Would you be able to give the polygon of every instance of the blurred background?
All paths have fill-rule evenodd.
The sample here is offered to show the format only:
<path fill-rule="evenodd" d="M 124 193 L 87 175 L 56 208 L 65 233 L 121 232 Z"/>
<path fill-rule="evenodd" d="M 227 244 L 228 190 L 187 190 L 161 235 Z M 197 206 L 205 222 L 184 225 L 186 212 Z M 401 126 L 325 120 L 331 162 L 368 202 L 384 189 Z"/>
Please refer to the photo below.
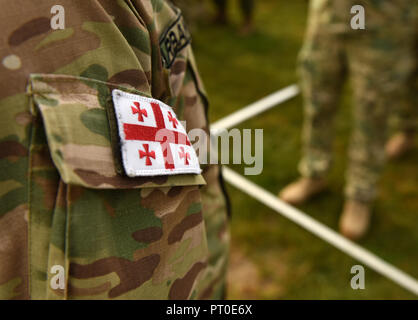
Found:
<path fill-rule="evenodd" d="M 231 229 L 232 237 L 228 291 L 228 299 L 417 299 L 414 295 L 376 273 L 365 266 L 365 290 L 353 290 L 350 285 L 352 266 L 359 263 L 238 190 L 227 185 L 232 205 Z M 298 82 L 296 71 L 296 59 L 303 40 L 308 4 L 308 0 L 255 0 L 254 30 L 242 30 L 243 17 L 238 0 L 230 0 L 227 8 L 228 24 L 215 23 L 215 7 L 212 0 L 176 0 L 176 4 L 182 8 L 193 35 L 193 45 L 198 65 L 208 93 L 210 102 L 210 121 L 215 121 L 279 89 Z M 418 279 L 418 169 L 418 148 L 401 159 L 387 164 L 380 184 L 379 197 L 376 203 L 370 232 L 359 244 Z M 239 128 L 264 129 L 264 170 L 260 176 L 246 176 L 251 180 L 274 194 L 298 176 L 297 167 L 301 148 L 302 100 L 299 96 L 242 124 Z M 336 229 L 343 202 L 344 171 L 346 163 L 346 151 L 351 123 L 350 89 L 347 85 L 336 123 L 337 133 L 335 144 L 335 163 L 330 176 L 330 189 L 299 209 L 332 228 Z M 243 174 L 243 167 L 231 165 L 233 169 Z"/>

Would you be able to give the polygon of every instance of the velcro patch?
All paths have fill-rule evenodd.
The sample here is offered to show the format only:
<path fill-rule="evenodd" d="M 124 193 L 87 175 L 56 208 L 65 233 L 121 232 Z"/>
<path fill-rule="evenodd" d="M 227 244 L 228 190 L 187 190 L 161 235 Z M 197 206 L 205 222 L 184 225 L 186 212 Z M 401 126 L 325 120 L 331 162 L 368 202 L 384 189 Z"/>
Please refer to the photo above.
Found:
<path fill-rule="evenodd" d="M 178 53 L 191 42 L 191 36 L 185 24 L 181 12 L 176 19 L 165 31 L 160 37 L 160 49 L 163 60 L 164 66 L 167 69 L 169 69 L 173 63 Z"/>
<path fill-rule="evenodd" d="M 130 177 L 184 174 L 200 174 L 201 172 L 198 159 L 185 130 L 183 126 L 177 118 L 171 107 L 158 100 L 130 93 L 115 89 L 112 94 L 121 145 L 122 160 L 125 172 Z"/>

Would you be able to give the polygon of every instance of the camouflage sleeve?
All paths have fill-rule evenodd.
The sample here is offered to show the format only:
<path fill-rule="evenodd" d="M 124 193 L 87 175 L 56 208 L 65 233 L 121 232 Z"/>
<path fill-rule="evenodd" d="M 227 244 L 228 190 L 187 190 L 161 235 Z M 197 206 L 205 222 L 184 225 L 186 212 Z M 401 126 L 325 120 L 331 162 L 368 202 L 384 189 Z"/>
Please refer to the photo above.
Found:
<path fill-rule="evenodd" d="M 229 249 L 228 202 L 222 180 L 220 166 L 211 164 L 203 164 L 203 175 L 207 184 L 201 188 L 204 221 L 206 226 L 209 251 L 208 266 L 203 274 L 200 284 L 201 289 L 199 299 L 219 299 L 225 296 L 227 260 Z M 171 84 L 172 96 L 176 97 L 172 104 L 176 106 L 176 110 L 185 121 L 188 131 L 198 129 L 206 134 L 207 149 L 209 154 L 209 136 L 208 101 L 206 91 L 198 70 L 196 62 L 189 44 L 183 49 L 178 52 L 172 51 L 174 58 L 170 65 L 166 63 L 171 59 L 163 59 L 169 72 L 169 83 Z M 181 44 L 181 33 L 170 39 L 170 33 L 161 35 L 160 40 L 163 45 L 163 53 L 166 46 L 173 48 L 177 40 Z M 186 39 L 191 38 L 187 33 L 187 28 L 181 20 L 182 27 L 174 24 L 169 30 L 184 29 L 186 34 Z M 207 160 L 210 155 L 207 154 L 202 157 Z"/>
<path fill-rule="evenodd" d="M 158 99 L 172 106 L 177 113 L 191 123 L 196 119 L 203 119 L 194 126 L 207 126 L 201 95 L 197 95 L 199 86 L 192 60 L 189 40 L 183 30 L 180 13 L 164 1 L 61 1 L 65 13 L 65 29 L 51 30 L 50 13 L 55 1 L 31 2 L 19 0 L 8 4 L 0 14 L 0 27 L 5 36 L 0 44 L 1 72 L 0 108 L 2 112 L 0 132 L 1 156 L 0 197 L 0 299 L 182 299 L 215 296 L 224 273 L 226 228 L 223 200 L 215 178 L 213 186 L 206 169 L 204 173 L 207 184 L 199 176 L 143 177 L 133 179 L 120 175 L 111 132 L 114 124 L 107 111 L 111 103 L 111 91 L 115 88 Z M 220 245 L 209 245 L 216 250 L 209 254 L 208 243 L 214 236 Z M 218 204 L 208 198 L 209 193 L 218 200 Z M 209 219 L 211 209 L 217 218 Z"/>

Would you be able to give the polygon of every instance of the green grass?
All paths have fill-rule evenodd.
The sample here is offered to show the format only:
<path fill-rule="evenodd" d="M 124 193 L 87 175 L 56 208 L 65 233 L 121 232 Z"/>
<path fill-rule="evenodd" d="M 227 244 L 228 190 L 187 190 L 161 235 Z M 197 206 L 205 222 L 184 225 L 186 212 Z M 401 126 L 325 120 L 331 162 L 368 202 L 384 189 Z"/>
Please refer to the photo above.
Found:
<path fill-rule="evenodd" d="M 246 258 L 254 263 L 259 275 L 258 284 L 250 296 L 236 289 L 237 283 L 230 283 L 230 298 L 291 299 L 417 299 L 412 294 L 366 267 L 366 290 L 352 290 L 350 286 L 350 270 L 357 262 L 240 191 L 228 186 L 228 190 L 232 200 L 233 214 L 231 223 L 232 237 L 232 250 L 242 252 Z M 210 117 L 213 122 L 272 92 L 298 81 L 295 69 L 297 55 L 303 40 L 307 7 L 307 0 L 282 1 L 265 0 L 257 2 L 256 18 L 257 32 L 245 38 L 237 33 L 239 17 L 236 0 L 230 8 L 232 23 L 227 27 L 214 26 L 207 22 L 200 22 L 194 30 L 193 43 L 198 64 L 208 92 L 211 104 Z M 379 198 L 376 204 L 372 227 L 369 234 L 360 244 L 413 276 L 418 278 L 418 184 L 418 151 L 414 152 L 404 159 L 388 165 L 382 178 Z M 297 97 L 242 124 L 240 128 L 264 128 L 264 171 L 260 176 L 247 177 L 274 194 L 297 176 L 297 163 L 300 156 L 300 134 L 303 117 L 301 97 Z M 343 202 L 342 194 L 346 161 L 346 150 L 350 127 L 350 99 L 346 93 L 336 120 L 337 132 L 335 142 L 335 165 L 330 175 L 330 190 L 300 208 L 314 218 L 336 229 Z M 235 170 L 243 172 L 241 166 L 230 166 Z"/>

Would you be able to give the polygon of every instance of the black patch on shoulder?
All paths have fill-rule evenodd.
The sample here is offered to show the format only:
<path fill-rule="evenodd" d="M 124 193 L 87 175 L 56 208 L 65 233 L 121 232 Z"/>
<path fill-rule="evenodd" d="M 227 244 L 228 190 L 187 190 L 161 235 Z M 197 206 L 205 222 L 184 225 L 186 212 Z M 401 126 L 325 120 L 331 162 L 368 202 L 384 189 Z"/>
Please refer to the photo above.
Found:
<path fill-rule="evenodd" d="M 176 19 L 163 33 L 160 38 L 160 49 L 164 67 L 168 69 L 171 67 L 178 53 L 191 42 L 191 37 L 190 33 L 185 25 L 184 20 L 180 12 Z"/>

